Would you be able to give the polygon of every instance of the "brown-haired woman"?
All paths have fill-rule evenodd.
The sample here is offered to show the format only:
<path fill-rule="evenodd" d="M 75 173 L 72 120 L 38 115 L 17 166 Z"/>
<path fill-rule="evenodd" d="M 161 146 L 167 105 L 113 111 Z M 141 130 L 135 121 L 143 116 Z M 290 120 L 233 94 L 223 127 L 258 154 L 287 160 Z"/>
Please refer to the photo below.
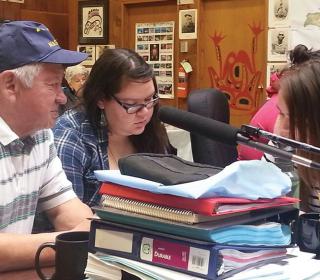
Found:
<path fill-rule="evenodd" d="M 55 141 L 58 153 L 68 178 L 72 182 L 77 195 L 86 203 L 91 206 L 100 202 L 97 193 L 100 183 L 96 180 L 93 171 L 101 169 L 118 169 L 118 159 L 129 154 L 142 152 L 157 153 L 168 153 L 172 151 L 165 129 L 156 116 L 159 108 L 157 86 L 152 68 L 146 61 L 131 49 L 117 49 L 107 49 L 99 58 L 94 65 L 82 90 L 82 104 L 77 108 L 68 111 L 60 117 L 54 129 Z"/>
<path fill-rule="evenodd" d="M 278 96 L 278 107 L 280 112 L 278 121 L 279 129 L 283 131 L 288 131 L 289 137 L 315 146 L 320 147 L 320 60 L 312 59 L 308 61 L 293 67 L 280 79 L 280 88 Z M 308 211 L 320 212 L 320 171 L 306 167 L 298 166 L 299 175 L 305 186 L 300 190 L 302 201 L 302 209 Z M 312 153 L 300 152 L 300 155 L 319 162 L 320 156 Z"/>

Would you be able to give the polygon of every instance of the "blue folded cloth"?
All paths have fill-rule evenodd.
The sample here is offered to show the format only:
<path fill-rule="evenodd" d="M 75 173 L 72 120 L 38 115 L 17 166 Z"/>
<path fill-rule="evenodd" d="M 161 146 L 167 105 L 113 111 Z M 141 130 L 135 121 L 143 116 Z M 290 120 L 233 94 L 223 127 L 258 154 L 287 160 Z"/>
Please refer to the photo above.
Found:
<path fill-rule="evenodd" d="M 218 243 L 223 243 L 233 245 L 240 245 L 263 246 L 285 246 L 291 244 L 291 230 L 288 225 L 284 225 L 277 223 L 272 222 L 259 225 L 237 225 L 226 227 L 221 228 L 214 230 L 211 234 L 212 240 Z"/>
<path fill-rule="evenodd" d="M 199 198 L 223 196 L 226 197 L 235 197 L 252 199 L 265 198 L 273 198 L 283 196 L 291 190 L 291 179 L 277 167 L 271 163 L 258 160 L 251 160 L 249 161 L 238 161 L 233 163 L 226 167 L 219 173 L 203 180 L 168 186 L 165 186 L 159 183 L 131 176 L 123 175 L 117 170 L 99 170 L 95 171 L 95 175 L 98 180 L 104 182 L 110 182 L 126 186 L 149 191 L 156 193 L 168 194 L 191 198 Z"/>

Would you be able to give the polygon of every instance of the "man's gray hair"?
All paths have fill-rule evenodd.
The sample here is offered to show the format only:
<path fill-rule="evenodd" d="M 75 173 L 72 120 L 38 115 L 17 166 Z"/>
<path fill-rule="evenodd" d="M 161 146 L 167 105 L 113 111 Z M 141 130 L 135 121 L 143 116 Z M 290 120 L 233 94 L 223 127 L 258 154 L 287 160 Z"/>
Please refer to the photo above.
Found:
<path fill-rule="evenodd" d="M 40 63 L 32 63 L 34 64 L 29 64 L 16 68 L 12 70 L 24 86 L 28 88 L 31 88 L 33 84 L 34 80 L 34 79 L 39 73 L 42 67 L 42 64 Z"/>

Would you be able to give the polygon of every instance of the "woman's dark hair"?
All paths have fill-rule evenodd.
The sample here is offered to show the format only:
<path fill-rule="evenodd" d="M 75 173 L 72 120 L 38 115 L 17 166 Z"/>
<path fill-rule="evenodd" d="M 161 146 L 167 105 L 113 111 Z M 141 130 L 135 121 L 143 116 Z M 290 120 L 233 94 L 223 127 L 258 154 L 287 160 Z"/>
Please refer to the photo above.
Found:
<path fill-rule="evenodd" d="M 311 59 L 320 59 L 320 51 L 313 51 L 312 49 L 308 49 L 305 45 L 301 44 L 298 44 L 294 49 L 289 52 L 289 57 L 291 64 L 291 65 L 295 66 L 305 62 Z"/>
<path fill-rule="evenodd" d="M 296 66 L 280 79 L 280 87 L 283 98 L 288 108 L 290 124 L 289 122 L 290 138 L 295 139 L 315 146 L 320 147 L 320 108 L 320 60 L 316 59 L 310 59 L 310 60 Z M 320 182 L 320 172 L 317 170 L 298 166 L 299 174 L 305 183 L 309 186 L 314 186 L 315 182 Z M 318 155 L 314 155 L 310 153 L 301 152 L 302 157 L 303 156 L 319 162 L 320 158 Z"/>
<path fill-rule="evenodd" d="M 304 62 L 309 60 L 310 58 L 310 51 L 306 46 L 302 44 L 298 44 L 298 45 L 294 47 L 294 49 L 289 52 L 289 57 L 291 64 L 295 64 L 294 65 L 303 63 Z"/>
<path fill-rule="evenodd" d="M 120 92 L 125 82 L 130 81 L 141 82 L 143 83 L 152 80 L 154 85 L 155 91 L 157 93 L 157 86 L 153 71 L 150 65 L 146 63 L 144 59 L 135 52 L 129 49 L 118 48 L 114 49 L 106 49 L 95 63 L 83 88 L 83 99 L 82 104 L 86 111 L 90 123 L 98 130 L 101 126 L 101 118 L 102 114 L 101 110 L 97 105 L 99 100 L 110 100 L 113 96 Z M 154 111 L 152 117 L 142 134 L 129 136 L 130 139 L 138 152 L 144 152 L 163 153 L 169 148 L 169 141 L 164 127 L 161 123 L 157 116 L 159 108 L 159 104 L 155 104 Z"/>

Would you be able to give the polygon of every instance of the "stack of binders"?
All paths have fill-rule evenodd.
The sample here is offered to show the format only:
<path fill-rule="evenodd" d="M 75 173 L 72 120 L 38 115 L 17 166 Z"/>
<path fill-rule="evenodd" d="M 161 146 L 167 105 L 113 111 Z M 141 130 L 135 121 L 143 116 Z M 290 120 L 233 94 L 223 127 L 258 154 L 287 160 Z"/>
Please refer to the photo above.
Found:
<path fill-rule="evenodd" d="M 221 277 L 226 277 L 251 266 L 286 257 L 286 247 L 290 246 L 291 241 L 286 239 L 291 232 L 283 235 L 283 228 L 298 216 L 298 210 L 291 206 L 299 200 L 288 197 L 254 200 L 239 198 L 221 197 L 193 199 L 171 195 L 154 193 L 108 182 L 104 182 L 99 190 L 102 197 L 101 206 L 93 208 L 100 219 L 94 219 L 91 224 L 90 249 L 95 251 L 138 261 L 174 270 L 206 279 L 217 279 Z M 267 245 L 261 237 L 267 233 L 270 237 L 271 243 Z M 244 229 L 248 240 L 238 240 L 243 234 Z"/>

